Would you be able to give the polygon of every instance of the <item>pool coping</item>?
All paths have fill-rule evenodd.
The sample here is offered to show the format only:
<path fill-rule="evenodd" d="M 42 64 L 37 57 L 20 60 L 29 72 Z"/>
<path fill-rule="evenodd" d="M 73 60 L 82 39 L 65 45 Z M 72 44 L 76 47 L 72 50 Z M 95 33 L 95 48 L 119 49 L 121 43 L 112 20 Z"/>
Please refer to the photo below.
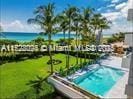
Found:
<path fill-rule="evenodd" d="M 78 86 L 74 83 L 69 80 L 65 77 L 63 77 L 65 78 L 61 77 L 64 81 L 68 80 L 66 81 L 73 85 L 81 89 L 82 90 L 83 90 L 88 93 L 99 98 L 106 99 L 104 98 L 109 98 L 107 97 L 106 97 L 110 91 L 111 90 L 113 90 L 115 86 L 116 86 L 119 81 L 120 83 L 120 81 L 123 77 L 125 74 L 129 72 L 129 69 L 123 68 L 121 66 L 117 66 L 116 64 L 116 67 L 105 64 L 100 64 L 107 67 L 116 69 L 121 70 L 124 72 L 124 75 L 117 80 L 116 82 L 111 88 L 104 96 L 98 95 L 89 91 L 87 91 L 84 89 Z M 79 76 L 85 75 L 84 74 L 88 71 L 85 72 L 81 75 L 79 75 L 75 78 L 73 79 L 75 79 Z M 94 65 L 93 63 L 92 65 Z M 95 63 L 95 65 L 96 65 L 96 64 Z M 89 66 L 89 65 L 88 64 L 88 66 Z M 58 75 L 57 74 L 57 76 L 58 76 Z M 71 75 L 70 74 L 70 76 L 71 76 Z M 60 77 L 60 76 L 59 75 L 59 77 Z M 70 86 L 69 85 L 69 87 L 70 87 Z M 71 87 L 72 87 L 72 86 L 71 85 Z"/>
<path fill-rule="evenodd" d="M 60 89 L 61 85 L 60 87 L 55 87 L 58 85 L 60 84 L 58 83 L 62 83 L 63 87 L 64 85 L 67 86 L 68 89 L 67 90 L 71 91 L 71 89 L 76 90 L 72 92 L 74 92 L 75 95 L 75 93 L 79 95 L 84 96 L 80 99 L 101 99 L 102 97 L 98 95 L 96 95 L 92 93 L 87 91 L 82 88 L 67 80 L 57 75 L 54 74 L 52 75 L 48 78 L 48 82 L 52 84 L 56 89 L 61 91 L 61 93 L 62 93 L 66 96 L 73 99 L 73 96 L 69 96 L 67 91 L 65 94 L 64 91 Z M 59 81 L 55 83 L 54 81 Z"/>
<path fill-rule="evenodd" d="M 83 88 L 77 85 L 73 82 L 72 82 L 66 78 L 64 78 L 73 84 L 77 86 L 86 91 L 98 96 L 101 98 L 106 98 L 106 96 L 110 91 L 111 90 L 115 87 L 115 86 L 124 76 L 128 71 L 127 69 L 121 68 L 117 68 L 105 65 L 102 65 L 102 66 L 114 69 L 123 71 L 125 73 L 118 79 L 117 80 L 113 86 L 107 91 L 107 94 L 106 92 L 104 96 L 97 94 L 94 93 L 86 90 Z M 81 76 L 85 75 L 87 72 L 88 71 L 85 72 L 81 75 L 78 76 L 78 77 L 74 78 L 75 79 L 79 77 L 79 76 Z M 96 69 L 96 68 L 95 67 L 95 69 Z M 90 71 L 89 70 L 89 72 L 90 72 Z"/>

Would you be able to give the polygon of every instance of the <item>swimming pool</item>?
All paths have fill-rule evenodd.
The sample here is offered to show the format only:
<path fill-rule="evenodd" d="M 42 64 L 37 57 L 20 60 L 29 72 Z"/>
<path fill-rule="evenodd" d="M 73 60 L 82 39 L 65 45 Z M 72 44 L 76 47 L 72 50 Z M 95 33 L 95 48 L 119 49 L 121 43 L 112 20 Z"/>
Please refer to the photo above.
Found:
<path fill-rule="evenodd" d="M 73 82 L 80 87 L 85 90 L 94 94 L 101 96 L 105 96 L 106 94 L 120 78 L 124 75 L 124 71 L 120 70 L 121 69 L 116 69 L 111 67 L 105 66 L 98 66 L 97 68 L 82 75 L 74 79 Z"/>

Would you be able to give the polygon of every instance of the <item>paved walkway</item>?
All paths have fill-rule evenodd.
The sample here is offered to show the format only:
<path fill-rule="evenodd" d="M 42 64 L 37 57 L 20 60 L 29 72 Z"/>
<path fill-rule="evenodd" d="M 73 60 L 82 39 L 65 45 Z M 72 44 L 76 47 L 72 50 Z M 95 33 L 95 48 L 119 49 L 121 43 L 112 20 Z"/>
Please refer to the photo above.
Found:
<path fill-rule="evenodd" d="M 105 65 L 117 68 L 121 68 L 122 58 L 120 57 L 111 56 L 106 59 L 101 60 L 100 63 L 103 65 Z"/>

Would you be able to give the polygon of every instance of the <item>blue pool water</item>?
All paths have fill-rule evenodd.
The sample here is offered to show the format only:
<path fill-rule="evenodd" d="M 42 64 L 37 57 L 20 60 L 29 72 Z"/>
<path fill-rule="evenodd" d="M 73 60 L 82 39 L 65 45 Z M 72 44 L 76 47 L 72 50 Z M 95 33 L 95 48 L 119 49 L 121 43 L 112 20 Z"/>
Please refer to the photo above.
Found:
<path fill-rule="evenodd" d="M 124 71 L 117 69 L 105 66 L 100 66 L 96 68 L 96 69 L 86 73 L 84 75 L 77 77 L 79 78 L 74 79 L 74 81 L 73 82 L 80 87 L 85 90 L 97 95 L 104 96 L 115 84 L 124 74 Z"/>

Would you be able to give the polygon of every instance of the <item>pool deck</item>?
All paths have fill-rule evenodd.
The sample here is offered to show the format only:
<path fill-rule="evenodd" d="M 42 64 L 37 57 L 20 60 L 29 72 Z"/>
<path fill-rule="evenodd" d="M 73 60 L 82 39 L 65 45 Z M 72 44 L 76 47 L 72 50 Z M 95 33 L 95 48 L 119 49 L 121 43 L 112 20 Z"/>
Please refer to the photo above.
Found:
<path fill-rule="evenodd" d="M 121 68 L 122 58 L 121 57 L 111 56 L 106 59 L 100 60 L 101 65 L 109 66 L 112 67 L 117 68 Z"/>
<path fill-rule="evenodd" d="M 128 81 L 128 77 L 129 69 L 121 67 L 122 65 L 121 66 L 122 62 L 122 57 L 110 56 L 106 59 L 104 59 L 100 60 L 100 64 L 103 65 L 115 68 L 120 69 L 124 71 L 125 71 L 125 72 L 124 76 L 117 81 L 117 82 L 111 89 L 104 97 L 105 98 L 112 98 L 110 99 L 115 98 L 124 99 L 122 98 L 126 99 L 127 97 L 125 94 L 125 87 Z M 71 74 L 70 78 L 74 78 L 80 75 L 76 75 L 78 74 L 76 73 L 72 75 Z M 87 71 L 82 71 L 81 73 L 77 73 L 80 74 L 81 75 L 85 73 Z M 99 64 L 94 64 L 93 63 L 94 67 L 98 65 Z"/>
<path fill-rule="evenodd" d="M 106 59 L 104 59 L 100 60 L 100 64 L 102 65 L 103 65 L 116 68 L 121 69 L 124 71 L 125 71 L 125 73 L 117 82 L 109 91 L 104 97 L 98 96 L 99 97 L 103 99 L 127 99 L 127 96 L 125 94 L 125 87 L 128 81 L 128 77 L 129 69 L 126 69 L 121 67 L 122 59 L 121 57 L 111 56 Z M 92 97 L 98 97 L 90 93 L 85 94 L 87 95 L 83 94 L 86 93 L 82 90 L 83 93 L 81 93 L 81 88 L 79 92 L 79 88 L 78 91 L 76 86 L 76 89 L 75 89 L 71 87 L 74 87 L 72 83 L 70 82 L 68 80 L 69 77 L 72 78 L 79 76 L 79 74 L 81 75 L 85 73 L 87 71 L 82 71 L 80 70 L 75 73 L 75 74 L 68 76 L 68 78 L 60 78 L 60 80 L 58 80 L 52 77 L 53 76 L 49 77 L 49 82 L 54 85 L 54 87 L 64 94 L 66 96 L 72 99 L 79 99 L 77 98 L 84 99 L 90 99 L 90 97 Z M 93 64 L 92 69 L 96 67 L 98 66 L 96 65 L 100 65 L 98 64 Z M 90 68 L 92 66 L 89 66 L 89 70 Z M 69 83 L 66 84 L 66 82 L 69 82 Z M 98 98 L 94 98 L 96 99 Z"/>
<path fill-rule="evenodd" d="M 121 99 L 125 98 L 126 99 L 127 97 L 125 94 L 125 87 L 128 81 L 128 77 L 129 69 L 126 69 L 121 67 L 122 59 L 123 58 L 119 57 L 112 56 L 110 57 L 109 58 L 105 60 L 101 60 L 101 65 L 104 65 L 117 68 L 124 70 L 125 72 L 124 76 L 118 81 L 117 82 L 112 88 L 105 96 L 104 98 L 112 98 L 110 99 L 114 98 L 118 98 Z"/>

